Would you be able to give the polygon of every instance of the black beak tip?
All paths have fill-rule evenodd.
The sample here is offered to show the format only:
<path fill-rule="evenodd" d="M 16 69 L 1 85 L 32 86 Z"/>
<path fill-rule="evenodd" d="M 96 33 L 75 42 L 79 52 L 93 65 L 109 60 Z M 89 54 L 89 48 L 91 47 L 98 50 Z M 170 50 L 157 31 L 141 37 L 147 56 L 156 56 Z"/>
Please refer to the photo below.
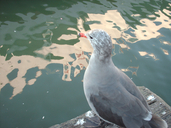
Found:
<path fill-rule="evenodd" d="M 80 33 L 78 33 L 78 37 L 81 37 Z"/>

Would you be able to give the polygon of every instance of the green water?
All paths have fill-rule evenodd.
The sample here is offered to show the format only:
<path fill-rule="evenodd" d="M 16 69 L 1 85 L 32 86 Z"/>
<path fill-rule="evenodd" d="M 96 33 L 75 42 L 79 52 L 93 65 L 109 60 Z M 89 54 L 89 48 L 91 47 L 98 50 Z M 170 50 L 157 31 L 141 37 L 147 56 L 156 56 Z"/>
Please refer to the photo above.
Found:
<path fill-rule="evenodd" d="M 92 47 L 86 39 L 78 38 L 77 35 L 80 32 L 85 32 L 97 28 L 105 29 L 111 36 L 114 46 L 112 58 L 116 66 L 126 73 L 138 86 L 145 86 L 154 92 L 171 105 L 171 32 L 171 2 L 168 0 L 156 1 L 158 0 L 147 0 L 143 1 L 133 0 L 123 0 L 119 1 L 110 0 L 106 1 L 102 0 L 98 0 L 74 1 L 76 0 L 60 1 L 55 0 L 47 1 L 43 0 L 39 1 L 25 1 L 23 0 L 17 1 L 8 0 L 0 2 L 0 128 L 45 128 L 66 121 L 83 113 L 90 109 L 85 99 L 83 89 L 82 83 L 84 72 L 88 64 L 88 61 L 92 52 Z"/>

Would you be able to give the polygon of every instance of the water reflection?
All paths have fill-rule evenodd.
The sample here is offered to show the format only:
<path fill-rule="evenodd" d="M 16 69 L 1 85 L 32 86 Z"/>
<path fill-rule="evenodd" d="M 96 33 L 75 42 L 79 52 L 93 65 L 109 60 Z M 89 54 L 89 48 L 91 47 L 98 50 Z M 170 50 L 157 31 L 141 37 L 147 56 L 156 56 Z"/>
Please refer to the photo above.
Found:
<path fill-rule="evenodd" d="M 160 40 L 160 42 L 166 45 L 171 45 L 171 43 L 166 41 Z"/>
<path fill-rule="evenodd" d="M 140 18 L 143 14 L 133 13 L 131 11 L 123 12 L 123 10 L 107 10 L 104 14 L 87 13 L 87 17 L 81 17 L 76 19 L 78 29 L 72 27 L 66 26 L 61 28 L 60 24 L 68 24 L 67 19 L 72 19 L 74 18 L 66 14 L 65 16 L 60 15 L 57 17 L 58 23 L 54 21 L 54 17 L 57 16 L 55 12 L 62 13 L 55 8 L 47 6 L 46 10 L 52 12 L 48 19 L 44 20 L 45 16 L 40 13 L 27 13 L 26 15 L 19 13 L 15 14 L 20 17 L 25 22 L 21 23 L 6 21 L 1 26 L 1 30 L 7 30 L 6 27 L 11 29 L 0 34 L 4 38 L 1 38 L 2 45 L 1 43 L 1 49 L 6 49 L 6 57 L 1 56 L 1 69 L 4 74 L 1 74 L 1 78 L 4 78 L 1 84 L 1 89 L 9 82 L 14 89 L 13 95 L 11 98 L 21 92 L 25 85 L 32 85 L 36 81 L 36 77 L 26 82 L 25 78 L 23 77 L 29 69 L 39 65 L 39 70 L 47 67 L 45 66 L 51 63 L 58 63 L 63 65 L 63 75 L 61 79 L 65 81 L 72 81 L 71 77 L 71 70 L 73 66 L 74 70 L 74 78 L 78 75 L 80 71 L 87 67 L 89 57 L 85 53 L 92 53 L 92 48 L 86 39 L 78 39 L 77 34 L 79 31 L 86 32 L 87 30 L 86 26 L 88 26 L 88 29 L 94 29 L 99 28 L 103 29 L 108 32 L 112 39 L 114 44 L 119 46 L 120 53 L 124 54 L 124 49 L 129 50 L 131 49 L 128 43 L 135 43 L 142 40 L 149 40 L 153 38 L 158 38 L 162 34 L 158 31 L 162 28 L 171 28 L 170 19 L 170 11 L 166 9 L 160 10 L 155 10 L 154 14 L 149 14 L 149 10 L 146 10 L 147 14 L 145 18 Z M 42 40 L 44 41 L 39 44 L 43 45 L 42 47 L 38 46 L 33 52 L 38 57 L 28 56 L 22 56 L 18 57 L 16 56 L 20 51 L 24 53 L 30 47 L 37 46 L 35 41 Z M 154 53 L 149 53 L 146 51 L 138 51 L 141 56 L 145 56 L 146 58 L 151 57 L 155 60 L 159 60 Z M 16 78 L 13 79 L 7 78 L 9 74 L 17 69 L 18 70 Z M 70 12 L 74 8 L 79 6 L 83 3 L 78 3 L 77 5 L 73 5 L 73 7 L 65 10 L 66 12 Z M 130 23 L 129 25 L 128 22 L 134 22 L 134 20 L 139 21 L 135 27 L 130 27 Z M 22 45 L 18 43 L 18 39 L 22 40 L 30 39 L 26 44 L 25 40 Z M 160 49 L 164 52 L 165 55 L 169 55 L 169 51 L 161 47 Z M 124 71 L 131 71 L 135 76 L 137 73 L 127 69 L 121 69 Z M 164 44 L 170 45 L 170 42 L 166 41 L 160 41 Z M 129 13 L 134 18 L 130 21 Z M 4 46 L 8 44 L 12 46 L 8 48 Z M 136 5 L 132 7 L 137 11 Z M 21 59 L 21 64 L 16 62 Z M 70 44 L 68 45 L 59 45 L 61 44 Z M 88 1 L 86 5 L 90 4 Z M 37 22 L 40 24 L 33 24 Z M 125 8 L 126 11 L 129 8 Z M 129 16 L 126 19 L 125 16 Z M 42 37 L 40 34 L 42 31 Z M 74 57 L 70 56 L 74 54 Z M 40 71 L 39 71 L 39 75 L 41 75 Z M 122 5 L 126 3 L 122 3 Z M 130 4 L 127 5 L 131 6 Z"/>
<path fill-rule="evenodd" d="M 155 60 L 158 60 L 154 54 L 152 52 L 151 54 L 144 51 L 139 51 L 139 54 L 142 56 L 146 56 L 147 59 L 149 55 L 151 57 Z"/>
<path fill-rule="evenodd" d="M 41 73 L 40 69 L 44 69 L 49 62 L 40 58 L 36 58 L 31 56 L 26 56 L 22 55 L 24 56 L 16 57 L 16 56 L 11 58 L 11 59 L 7 61 L 6 62 L 4 57 L 0 56 L 1 64 L 0 72 L 1 72 L 0 76 L 2 81 L 1 82 L 0 90 L 1 89 L 8 83 L 14 88 L 13 93 L 14 94 L 10 97 L 12 98 L 16 95 L 22 92 L 23 88 L 27 85 L 26 78 L 28 77 L 24 77 L 27 73 L 28 70 L 33 68 L 34 67 L 38 67 L 39 70 L 35 72 L 35 76 L 35 77 L 31 79 L 28 81 L 28 85 L 31 85 L 31 82 L 33 85 L 33 83 L 37 77 L 38 77 L 42 74 Z M 16 78 L 11 78 L 15 76 L 14 75 L 12 76 L 9 75 L 13 72 L 15 72 L 16 76 Z M 34 75 L 34 74 L 31 73 L 30 76 Z M 17 73 L 16 71 L 17 69 Z M 9 77 L 6 77 L 7 76 Z"/>
<path fill-rule="evenodd" d="M 140 66 L 136 67 L 130 66 L 129 67 L 125 69 L 120 69 L 124 72 L 129 72 L 129 70 L 132 74 L 133 75 L 137 75 L 137 71 L 139 67 Z"/>
<path fill-rule="evenodd" d="M 164 53 L 165 55 L 169 55 L 169 54 L 168 50 L 162 49 L 161 47 L 161 49 Z"/>

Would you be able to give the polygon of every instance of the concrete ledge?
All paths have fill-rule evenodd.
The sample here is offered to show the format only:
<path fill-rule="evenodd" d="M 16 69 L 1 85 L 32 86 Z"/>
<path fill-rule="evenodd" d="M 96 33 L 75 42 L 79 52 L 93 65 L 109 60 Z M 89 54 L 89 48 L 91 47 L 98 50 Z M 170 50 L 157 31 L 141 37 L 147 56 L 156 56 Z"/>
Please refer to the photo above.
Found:
<path fill-rule="evenodd" d="M 120 128 L 116 125 L 111 125 L 107 123 L 106 123 L 98 118 L 92 111 L 89 111 L 84 114 L 77 117 L 66 122 L 49 127 L 52 128 L 105 128 Z M 149 104 L 151 111 L 159 116 L 167 122 L 168 126 L 168 128 L 171 128 L 171 108 L 167 103 L 154 93 L 152 92 L 148 89 L 143 86 L 139 87 L 138 87 L 141 92 L 147 101 L 148 105 Z"/>

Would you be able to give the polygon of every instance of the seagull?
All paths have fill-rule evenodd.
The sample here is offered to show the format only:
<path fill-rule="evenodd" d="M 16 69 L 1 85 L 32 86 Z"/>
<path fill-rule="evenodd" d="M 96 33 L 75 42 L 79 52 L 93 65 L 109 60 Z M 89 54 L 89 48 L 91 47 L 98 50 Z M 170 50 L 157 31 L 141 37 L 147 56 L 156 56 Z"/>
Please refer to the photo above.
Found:
<path fill-rule="evenodd" d="M 92 110 L 99 118 L 108 123 L 112 124 L 116 124 L 119 126 L 127 128 L 168 128 L 167 123 L 158 116 L 152 113 L 145 99 L 136 86 L 132 80 L 124 73 L 115 66 L 112 60 L 111 55 L 113 46 L 112 41 L 108 33 L 103 30 L 99 29 L 94 29 L 85 34 L 80 32 L 78 36 L 87 38 L 91 44 L 93 48 L 93 52 L 90 58 L 88 66 L 84 74 L 83 83 L 85 96 L 89 105 Z"/>

